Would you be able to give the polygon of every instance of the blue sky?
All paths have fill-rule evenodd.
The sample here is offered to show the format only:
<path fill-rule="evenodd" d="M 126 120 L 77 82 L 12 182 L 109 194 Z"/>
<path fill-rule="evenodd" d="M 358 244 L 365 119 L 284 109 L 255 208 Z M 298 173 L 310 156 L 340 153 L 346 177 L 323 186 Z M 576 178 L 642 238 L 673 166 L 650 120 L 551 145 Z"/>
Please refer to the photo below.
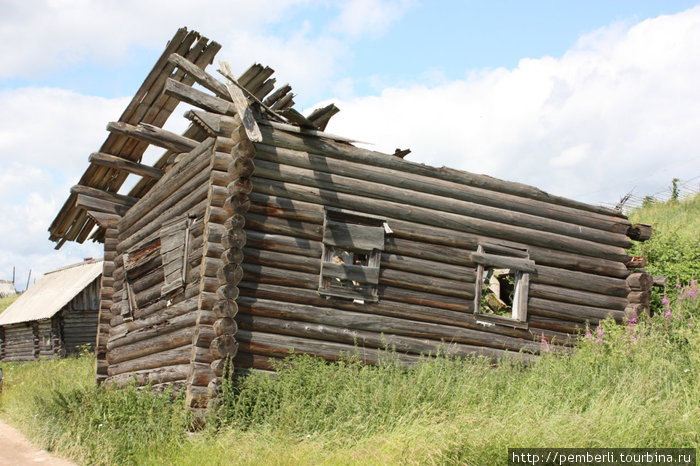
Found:
<path fill-rule="evenodd" d="M 256 60 L 277 69 L 278 85 L 288 81 L 298 94 L 296 107 L 304 112 L 332 100 L 342 109 L 328 130 L 374 143 L 371 148 L 387 151 L 411 147 L 410 160 L 453 167 L 534 185 L 548 191 L 592 203 L 613 203 L 630 190 L 640 196 L 664 191 L 677 176 L 692 190 L 700 180 L 700 92 L 696 83 L 700 81 L 700 9 L 694 1 L 473 1 L 351 0 L 347 1 L 269 0 L 262 2 L 202 0 L 195 9 L 190 1 L 0 0 L 0 40 L 5 44 L 4 66 L 0 71 L 0 160 L 0 192 L 5 206 L 0 215 L 0 279 L 10 279 L 13 265 L 24 278 L 32 267 L 34 275 L 101 252 L 97 245 L 67 245 L 56 253 L 45 230 L 87 165 L 87 157 L 104 141 L 106 122 L 116 120 L 177 28 L 185 25 L 223 44 L 218 58 L 227 60 L 239 73 Z M 179 109 L 168 124 L 174 129 L 185 128 Z"/>

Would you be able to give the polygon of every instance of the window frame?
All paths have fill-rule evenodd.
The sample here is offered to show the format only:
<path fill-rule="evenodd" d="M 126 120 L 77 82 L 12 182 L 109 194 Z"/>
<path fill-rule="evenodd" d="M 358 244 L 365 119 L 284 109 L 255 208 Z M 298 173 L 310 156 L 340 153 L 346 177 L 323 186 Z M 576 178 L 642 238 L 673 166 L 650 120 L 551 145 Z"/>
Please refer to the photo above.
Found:
<path fill-rule="evenodd" d="M 321 262 L 318 291 L 320 295 L 329 298 L 339 298 L 350 299 L 359 303 L 379 301 L 378 290 L 381 256 L 384 245 L 385 235 L 389 230 L 384 219 L 331 209 L 326 209 L 324 218 Z M 366 264 L 346 264 L 340 257 L 344 255 L 354 262 L 358 254 L 367 255 Z M 334 286 L 335 282 L 343 284 Z M 349 287 L 346 282 L 352 282 Z"/>
<path fill-rule="evenodd" d="M 535 262 L 529 259 L 529 254 L 527 250 L 491 243 L 480 243 L 473 258 L 477 265 L 474 298 L 474 314 L 477 318 L 477 323 L 488 325 L 496 324 L 518 328 L 528 329 L 527 316 L 528 318 L 527 307 L 529 288 L 530 274 L 535 272 Z M 482 291 L 485 272 L 491 269 L 508 269 L 515 275 L 514 292 L 511 309 L 511 317 L 496 314 L 482 313 L 481 305 Z"/>

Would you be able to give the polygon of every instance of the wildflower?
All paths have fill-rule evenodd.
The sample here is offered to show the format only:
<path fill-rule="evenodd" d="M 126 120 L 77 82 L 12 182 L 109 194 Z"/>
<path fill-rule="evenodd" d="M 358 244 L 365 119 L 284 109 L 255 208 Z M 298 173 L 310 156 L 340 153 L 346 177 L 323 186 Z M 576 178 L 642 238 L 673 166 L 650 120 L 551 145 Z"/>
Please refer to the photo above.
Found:
<path fill-rule="evenodd" d="M 551 351 L 550 345 L 549 344 L 544 335 L 543 333 L 541 337 L 541 342 L 543 346 L 543 352 L 548 353 Z"/>
<path fill-rule="evenodd" d="M 668 309 L 664 315 L 664 317 L 671 318 L 673 317 L 673 315 L 671 311 L 669 310 Z"/>
<path fill-rule="evenodd" d="M 636 324 L 638 321 L 639 320 L 635 317 L 632 317 L 628 319 L 628 323 L 632 324 Z"/>
<path fill-rule="evenodd" d="M 670 303 L 667 297 L 665 295 L 662 299 L 662 304 L 667 305 L 671 304 Z"/>
<path fill-rule="evenodd" d="M 685 373 L 689 373 L 690 371 L 690 369 L 684 369 L 683 373 L 684 372 Z"/>
<path fill-rule="evenodd" d="M 604 335 L 605 335 L 604 329 L 600 326 L 599 325 L 596 332 L 597 336 L 596 341 L 598 344 L 602 344 Z"/>
<path fill-rule="evenodd" d="M 585 337 L 587 341 L 591 341 L 592 339 L 592 334 L 590 331 L 586 333 Z"/>

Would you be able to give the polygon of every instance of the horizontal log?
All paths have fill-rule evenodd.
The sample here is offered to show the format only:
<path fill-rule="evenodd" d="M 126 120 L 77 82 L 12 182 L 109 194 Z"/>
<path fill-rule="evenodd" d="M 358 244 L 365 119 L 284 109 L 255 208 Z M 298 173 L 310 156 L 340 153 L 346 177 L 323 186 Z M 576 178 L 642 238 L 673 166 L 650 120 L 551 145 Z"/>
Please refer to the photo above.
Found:
<path fill-rule="evenodd" d="M 596 324 L 608 317 L 613 317 L 617 322 L 622 322 L 624 318 L 624 311 L 609 309 L 552 301 L 534 297 L 528 299 L 528 314 L 538 315 L 579 322 L 590 322 Z"/>
<path fill-rule="evenodd" d="M 368 165 L 364 163 L 355 163 L 350 160 L 340 160 L 288 149 L 257 144 L 257 158 L 282 164 L 345 176 L 408 189 L 423 193 L 427 193 L 470 202 L 478 205 L 489 206 L 584 226 L 625 235 L 630 224 L 626 219 L 583 211 L 542 201 L 506 194 L 458 183 L 406 172 Z"/>
<path fill-rule="evenodd" d="M 195 329 L 191 327 L 186 327 L 164 335 L 155 336 L 148 339 L 134 342 L 134 343 L 110 349 L 107 354 L 107 361 L 111 364 L 115 364 L 159 353 L 188 344 L 191 344 Z"/>
<path fill-rule="evenodd" d="M 361 313 L 398 318 L 404 321 L 411 320 L 466 328 L 499 335 L 505 335 L 526 340 L 539 339 L 543 332 L 548 339 L 556 338 L 559 342 L 568 339 L 566 334 L 546 330 L 532 333 L 527 330 L 501 326 L 495 326 L 485 327 L 477 323 L 477 319 L 470 313 L 458 312 L 432 307 L 427 303 L 416 305 L 408 303 L 391 301 L 384 299 L 370 306 L 358 304 L 348 300 L 331 299 L 329 300 L 322 298 L 313 290 L 298 289 L 258 283 L 249 286 L 245 283 L 241 283 L 241 302 L 252 299 L 257 302 L 262 300 L 287 303 L 291 305 L 311 306 L 315 309 L 331 308 Z"/>
<path fill-rule="evenodd" d="M 270 356 L 265 356 L 239 351 L 233 361 L 234 371 L 239 371 L 239 369 L 259 369 L 267 371 L 274 371 L 278 366 L 275 364 L 279 364 L 283 359 Z M 245 345 L 247 349 L 247 343 L 245 343 L 238 346 L 242 348 Z M 219 370 L 223 373 L 221 367 Z"/>
<path fill-rule="evenodd" d="M 111 383 L 119 387 L 124 387 L 133 380 L 139 386 L 143 386 L 151 384 L 171 383 L 177 381 L 185 381 L 189 374 L 190 368 L 190 364 L 180 364 L 178 365 L 168 366 L 157 368 L 138 371 L 116 375 L 111 378 Z"/>
<path fill-rule="evenodd" d="M 76 201 L 75 206 L 84 209 L 89 212 L 108 214 L 121 217 L 128 211 L 129 206 L 127 205 L 93 197 L 85 194 L 78 194 L 76 197 Z"/>
<path fill-rule="evenodd" d="M 393 174 L 394 182 L 387 185 L 390 175 L 379 182 L 369 181 L 365 167 L 359 166 L 353 174 L 356 178 L 329 173 L 325 159 L 319 159 L 311 170 L 264 160 L 259 156 L 255 173 L 257 177 L 298 184 L 325 190 L 402 203 L 462 215 L 470 218 L 472 223 L 479 224 L 481 220 L 493 221 L 518 227 L 552 233 L 625 248 L 629 248 L 632 244 L 624 232 L 616 233 L 529 214 L 455 199 L 463 186 L 456 185 L 453 189 L 439 191 L 439 195 L 414 190 L 416 186 L 421 186 L 420 181 L 413 184 L 406 180 L 401 179 L 402 173 Z M 402 186 L 396 188 L 397 180 L 401 180 Z M 406 189 L 407 184 L 411 185 Z"/>
<path fill-rule="evenodd" d="M 604 295 L 597 293 L 586 292 L 564 287 L 547 285 L 536 283 L 530 283 L 528 292 L 529 296 L 576 304 L 580 304 L 619 310 L 623 310 L 627 303 L 627 299 L 622 297 Z"/>
<path fill-rule="evenodd" d="M 192 346 L 190 341 L 188 344 L 161 352 L 140 357 L 115 364 L 110 364 L 107 371 L 109 376 L 114 376 L 120 374 L 175 365 L 189 364 L 192 351 Z"/>
<path fill-rule="evenodd" d="M 107 345 L 108 350 L 131 344 L 163 335 L 169 334 L 175 331 L 185 328 L 193 327 L 198 318 L 198 314 L 191 310 L 185 311 L 184 307 L 179 308 L 187 313 L 174 316 L 168 319 L 159 318 L 158 320 L 152 318 L 151 321 L 156 321 L 157 323 L 137 329 L 125 334 L 121 332 L 109 338 Z M 209 312 L 207 318 L 200 316 L 199 319 L 203 319 L 201 323 L 207 323 L 211 324 L 215 321 L 213 313 Z M 166 312 L 170 310 L 166 308 Z"/>
<path fill-rule="evenodd" d="M 452 281 L 403 272 L 384 270 L 380 276 L 378 289 L 380 298 L 385 297 L 418 304 L 432 303 L 437 307 L 442 307 L 455 310 L 471 310 L 472 305 L 470 301 L 474 297 L 473 286 L 458 281 L 459 289 Z M 258 281 L 286 286 L 313 289 L 318 289 L 318 275 L 264 266 L 243 263 L 244 277 L 246 281 Z"/>
<path fill-rule="evenodd" d="M 405 204 L 392 201 L 380 200 L 349 194 L 257 177 L 258 171 L 252 181 L 257 192 L 275 196 L 285 196 L 307 202 L 316 203 L 335 208 L 348 209 L 369 214 L 401 219 L 421 224 L 512 241 L 589 256 L 613 260 L 626 260 L 627 256 L 623 248 L 572 237 L 510 225 L 505 225 L 497 222 L 477 219 L 449 212 L 438 211 L 424 207 L 412 207 L 408 209 Z"/>
<path fill-rule="evenodd" d="M 387 336 L 394 335 L 434 340 L 431 345 L 458 343 L 519 351 L 524 350 L 535 352 L 539 351 L 539 344 L 533 344 L 534 337 L 526 332 L 521 332 L 529 338 L 518 338 L 486 332 L 482 326 L 479 330 L 411 320 L 404 318 L 387 317 L 366 312 L 362 313 L 335 309 L 334 308 L 241 297 L 238 301 L 242 314 L 306 322 L 331 326 L 339 328 L 366 331 Z M 247 319 L 241 316 L 237 319 L 239 323 Z M 274 331 L 261 329 L 253 327 L 253 330 Z"/>
<path fill-rule="evenodd" d="M 385 334 L 361 330 L 354 330 L 322 324 L 300 322 L 243 314 L 239 314 L 238 321 L 241 328 L 253 331 L 259 331 L 297 337 L 301 337 L 349 344 L 364 348 L 391 349 L 400 353 L 411 353 L 421 355 L 434 355 L 441 353 L 453 356 L 468 356 L 477 354 L 493 359 L 497 359 L 503 354 L 502 350 L 491 348 L 423 338 L 399 336 L 394 334 Z M 539 351 L 542 345 L 531 342 L 526 342 L 528 348 Z"/>
<path fill-rule="evenodd" d="M 114 168 L 121 171 L 134 174 L 156 180 L 160 179 L 164 172 L 160 169 L 119 157 L 114 155 L 97 152 L 91 154 L 89 157 L 89 162 L 98 165 L 106 167 Z"/>
<path fill-rule="evenodd" d="M 610 277 L 600 276 L 579 272 L 538 265 L 536 274 L 531 275 L 530 279 L 531 283 L 539 283 L 584 291 L 588 291 L 609 296 L 626 297 L 629 291 L 628 287 L 624 280 Z"/>
<path fill-rule="evenodd" d="M 142 230 L 165 212 L 183 202 L 191 202 L 194 198 L 198 199 L 207 197 L 208 189 L 206 183 L 209 177 L 209 173 L 207 169 L 208 154 L 204 153 L 190 165 L 182 167 L 182 170 L 172 174 L 173 170 L 167 173 L 162 182 L 155 185 L 144 199 L 136 204 L 122 222 L 119 236 L 122 240 L 138 230 Z M 162 222 L 155 226 L 161 226 Z"/>
<path fill-rule="evenodd" d="M 295 240 L 299 244 L 299 248 L 313 250 L 321 247 L 322 229 L 312 224 L 322 224 L 324 215 L 322 206 L 283 198 L 253 193 L 251 209 L 256 214 L 249 214 L 248 231 L 254 229 L 267 234 L 277 234 L 295 237 L 291 240 L 287 240 L 286 246 L 291 247 Z M 474 265 L 469 251 L 476 250 L 477 245 L 488 239 L 480 236 L 391 219 L 388 219 L 394 234 L 386 237 L 384 251 L 459 265 Z M 607 276 L 623 278 L 630 274 L 623 263 L 531 246 L 527 246 L 531 259 L 538 264 Z M 503 244 L 513 247 L 525 247 L 521 244 L 507 242 Z M 266 247 L 273 247 L 272 242 L 266 241 Z M 257 215 L 264 212 L 268 217 Z M 304 241 L 308 239 L 318 243 Z M 287 218 L 296 220 L 291 222 Z"/>
<path fill-rule="evenodd" d="M 200 143 L 193 140 L 150 124 L 140 123 L 136 126 L 121 121 L 119 122 L 110 122 L 107 126 L 107 130 L 113 133 L 126 136 L 144 142 L 178 153 L 188 152 L 195 148 Z"/>
<path fill-rule="evenodd" d="M 631 239 L 642 242 L 647 240 L 651 238 L 652 234 L 652 226 L 647 224 L 635 224 L 630 226 L 626 233 Z"/>
<path fill-rule="evenodd" d="M 447 168 L 437 168 L 415 163 L 385 154 L 308 136 L 293 134 L 274 129 L 268 126 L 260 126 L 264 144 L 272 146 L 287 148 L 326 156 L 331 158 L 356 161 L 354 162 L 421 175 L 481 188 L 489 190 L 547 202 L 552 204 L 570 207 L 587 212 L 599 213 L 607 216 L 624 218 L 623 214 L 612 209 L 590 205 L 558 196 L 554 196 L 533 187 L 518 183 L 503 181 L 490 177 Z"/>

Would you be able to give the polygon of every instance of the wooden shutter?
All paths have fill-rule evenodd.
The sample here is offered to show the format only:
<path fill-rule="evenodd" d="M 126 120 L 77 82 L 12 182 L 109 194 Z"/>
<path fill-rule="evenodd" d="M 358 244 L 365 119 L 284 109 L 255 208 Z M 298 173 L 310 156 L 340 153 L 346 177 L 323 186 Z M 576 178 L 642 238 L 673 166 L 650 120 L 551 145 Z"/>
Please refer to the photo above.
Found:
<path fill-rule="evenodd" d="M 161 254 L 163 266 L 164 278 L 163 284 L 161 288 L 161 296 L 166 296 L 176 291 L 184 289 L 187 271 L 187 250 L 189 247 L 189 230 L 190 220 L 187 218 L 180 218 L 163 225 L 160 232 L 161 248 Z"/>
<path fill-rule="evenodd" d="M 319 291 L 322 295 L 376 302 L 381 250 L 383 250 L 385 230 L 381 221 L 378 225 L 374 219 L 368 219 L 367 224 L 336 220 L 326 218 L 324 226 L 324 245 L 319 282 Z M 358 261 L 357 257 L 364 257 L 363 261 Z"/>

